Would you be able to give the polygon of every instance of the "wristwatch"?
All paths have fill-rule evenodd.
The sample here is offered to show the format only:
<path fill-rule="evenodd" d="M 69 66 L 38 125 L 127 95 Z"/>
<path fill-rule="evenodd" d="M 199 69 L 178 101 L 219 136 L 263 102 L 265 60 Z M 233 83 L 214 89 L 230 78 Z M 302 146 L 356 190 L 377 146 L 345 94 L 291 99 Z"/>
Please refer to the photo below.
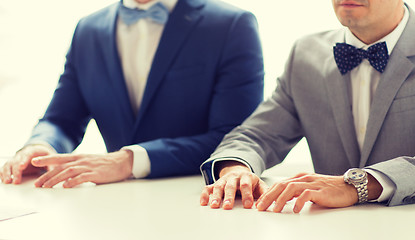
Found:
<path fill-rule="evenodd" d="M 349 184 L 351 184 L 356 188 L 358 195 L 358 203 L 364 203 L 368 201 L 368 192 L 367 185 L 368 183 L 367 174 L 365 170 L 357 168 L 352 168 L 347 171 L 344 175 L 344 181 Z"/>

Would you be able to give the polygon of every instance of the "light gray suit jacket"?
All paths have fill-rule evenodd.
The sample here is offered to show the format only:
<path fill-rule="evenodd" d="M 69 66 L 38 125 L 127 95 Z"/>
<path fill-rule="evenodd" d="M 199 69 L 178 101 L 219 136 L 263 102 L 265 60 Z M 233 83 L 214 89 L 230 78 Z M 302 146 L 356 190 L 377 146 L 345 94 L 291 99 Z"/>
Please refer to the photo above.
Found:
<path fill-rule="evenodd" d="M 351 107 L 350 73 L 342 76 L 337 68 L 333 55 L 333 46 L 338 42 L 344 42 L 344 30 L 329 31 L 305 37 L 296 42 L 291 52 L 284 74 L 279 78 L 277 87 L 271 98 L 262 103 L 252 115 L 241 125 L 228 134 L 212 155 L 200 168 L 206 179 L 212 179 L 210 165 L 214 159 L 230 157 L 241 159 L 250 165 L 255 174 L 259 175 L 265 170 L 283 161 L 287 154 L 303 136 L 307 139 L 316 173 L 335 175 L 340 175 L 352 167 L 366 167 L 381 172 L 391 179 L 396 186 L 396 190 L 387 204 L 392 205 L 415 203 L 415 131 L 415 13 L 410 9 L 410 16 L 408 24 L 392 52 L 387 67 L 382 75 L 371 105 L 365 140 L 361 153 L 358 146 Z"/>

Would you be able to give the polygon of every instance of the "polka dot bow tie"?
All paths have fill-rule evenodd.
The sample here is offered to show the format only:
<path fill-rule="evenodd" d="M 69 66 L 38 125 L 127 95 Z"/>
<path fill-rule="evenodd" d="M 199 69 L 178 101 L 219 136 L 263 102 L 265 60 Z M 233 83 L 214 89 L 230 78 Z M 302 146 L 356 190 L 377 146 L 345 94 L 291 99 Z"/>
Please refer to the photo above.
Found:
<path fill-rule="evenodd" d="M 364 58 L 368 59 L 369 62 L 378 72 L 383 73 L 386 67 L 389 57 L 387 47 L 385 42 L 380 42 L 370 47 L 366 50 L 360 49 L 345 43 L 338 43 L 333 47 L 334 57 L 341 74 L 343 75 L 350 71 L 361 63 Z"/>

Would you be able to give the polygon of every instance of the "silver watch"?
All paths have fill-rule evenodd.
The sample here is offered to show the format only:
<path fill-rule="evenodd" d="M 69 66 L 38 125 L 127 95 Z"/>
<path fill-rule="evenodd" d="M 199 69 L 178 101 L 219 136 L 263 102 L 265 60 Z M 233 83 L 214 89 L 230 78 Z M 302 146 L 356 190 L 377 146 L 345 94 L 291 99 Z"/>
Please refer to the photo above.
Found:
<path fill-rule="evenodd" d="M 347 171 L 344 175 L 344 181 L 349 184 L 351 184 L 356 188 L 358 195 L 358 203 L 364 203 L 368 201 L 368 195 L 367 182 L 368 184 L 367 174 L 365 170 L 357 168 L 352 168 Z"/>

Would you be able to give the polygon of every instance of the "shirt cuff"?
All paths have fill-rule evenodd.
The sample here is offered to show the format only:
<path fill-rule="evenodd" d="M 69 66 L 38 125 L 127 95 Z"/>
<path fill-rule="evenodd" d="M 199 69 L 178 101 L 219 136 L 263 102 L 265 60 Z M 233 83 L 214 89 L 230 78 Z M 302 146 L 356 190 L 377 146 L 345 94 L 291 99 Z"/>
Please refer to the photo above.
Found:
<path fill-rule="evenodd" d="M 215 182 L 219 179 L 216 179 L 215 168 L 215 163 L 225 161 L 233 161 L 238 162 L 243 164 L 252 171 L 252 170 L 249 164 L 242 160 L 237 158 L 227 157 L 223 158 L 214 159 L 212 163 L 211 169 L 212 173 L 213 181 Z"/>
<path fill-rule="evenodd" d="M 138 145 L 130 145 L 132 146 L 128 146 L 121 148 L 124 150 L 130 150 L 133 154 L 133 159 L 132 174 L 134 178 L 143 178 L 147 177 L 150 173 L 151 169 L 151 165 L 149 157 L 147 152 L 146 149 Z"/>
<path fill-rule="evenodd" d="M 374 170 L 370 169 L 365 169 L 368 173 L 374 177 L 381 185 L 383 189 L 381 194 L 378 199 L 371 200 L 374 202 L 381 202 L 389 200 L 392 196 L 396 189 L 395 184 L 384 174 Z"/>

